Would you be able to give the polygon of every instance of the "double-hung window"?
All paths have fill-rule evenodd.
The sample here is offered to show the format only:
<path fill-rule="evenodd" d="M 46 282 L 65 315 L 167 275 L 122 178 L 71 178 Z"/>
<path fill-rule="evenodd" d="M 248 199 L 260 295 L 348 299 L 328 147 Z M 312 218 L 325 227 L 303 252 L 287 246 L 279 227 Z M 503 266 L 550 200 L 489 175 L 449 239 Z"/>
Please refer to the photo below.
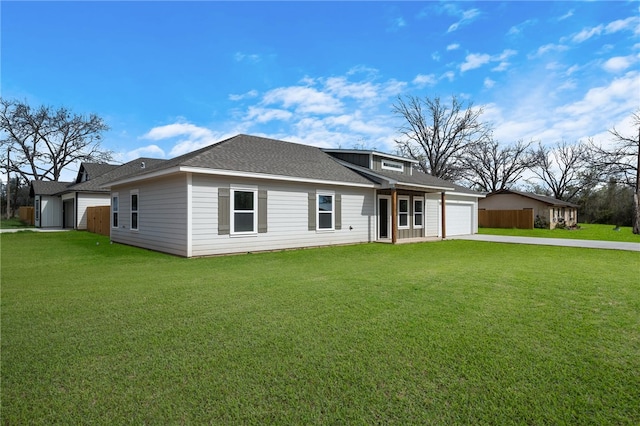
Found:
<path fill-rule="evenodd" d="M 409 220 L 409 209 L 410 201 L 409 197 L 400 196 L 402 197 L 398 197 L 398 229 L 406 229 L 410 227 Z"/>
<path fill-rule="evenodd" d="M 112 194 L 112 201 L 111 205 L 112 213 L 112 227 L 114 228 L 118 228 L 119 224 L 119 197 L 117 193 Z"/>
<path fill-rule="evenodd" d="M 138 230 L 138 222 L 139 217 L 138 213 L 139 209 L 139 194 L 137 190 L 131 192 L 130 196 L 131 200 L 130 213 L 131 211 L 131 219 L 130 226 L 131 230 Z"/>
<path fill-rule="evenodd" d="M 335 195 L 332 193 L 317 193 L 317 230 L 335 230 Z"/>
<path fill-rule="evenodd" d="M 257 226 L 258 216 L 257 212 L 258 200 L 258 193 L 257 189 L 245 188 L 231 188 L 231 218 L 230 222 L 232 235 L 246 235 L 258 233 Z"/>
<path fill-rule="evenodd" d="M 424 199 L 420 197 L 413 197 L 413 228 L 422 228 L 424 225 Z"/>

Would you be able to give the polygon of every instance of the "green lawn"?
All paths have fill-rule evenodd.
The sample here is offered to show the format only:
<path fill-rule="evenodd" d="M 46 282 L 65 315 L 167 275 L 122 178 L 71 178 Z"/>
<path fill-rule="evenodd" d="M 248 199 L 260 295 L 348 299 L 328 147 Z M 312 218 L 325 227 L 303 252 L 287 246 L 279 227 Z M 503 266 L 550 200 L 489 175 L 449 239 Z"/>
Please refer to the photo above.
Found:
<path fill-rule="evenodd" d="M 34 227 L 25 224 L 17 218 L 14 218 L 10 219 L 1 219 L 0 222 L 0 229 L 30 228 Z"/>
<path fill-rule="evenodd" d="M 509 245 L 459 240 L 394 246 L 375 244 L 198 259 L 184 259 L 110 243 L 107 238 L 83 232 L 2 234 L 1 239 L 1 423 L 6 424 L 400 424 L 546 424 L 640 425 L 640 253 L 633 252 L 540 246 Z"/>
<path fill-rule="evenodd" d="M 483 234 L 549 238 L 560 238 L 609 241 L 630 242 L 636 242 L 640 243 L 640 235 L 632 234 L 632 227 L 621 227 L 617 228 L 613 225 L 591 224 L 580 224 L 580 228 L 575 230 L 561 229 L 547 230 L 549 229 L 530 229 L 532 230 L 509 228 L 511 229 L 501 228 L 479 228 L 479 233 Z"/>

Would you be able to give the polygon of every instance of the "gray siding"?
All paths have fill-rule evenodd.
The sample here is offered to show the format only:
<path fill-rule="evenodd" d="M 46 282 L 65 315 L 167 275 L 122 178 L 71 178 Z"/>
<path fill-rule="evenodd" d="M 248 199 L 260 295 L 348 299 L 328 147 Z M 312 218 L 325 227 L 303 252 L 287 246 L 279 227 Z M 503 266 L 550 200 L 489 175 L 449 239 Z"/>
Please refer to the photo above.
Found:
<path fill-rule="evenodd" d="M 194 175 L 192 185 L 192 256 L 198 256 L 306 247 L 365 242 L 373 241 L 375 233 L 374 208 L 374 193 L 371 189 L 363 188 L 333 187 L 271 181 L 262 181 L 201 175 Z M 267 232 L 248 236 L 219 235 L 218 230 L 219 201 L 218 193 L 220 189 L 224 190 L 233 185 L 253 185 L 258 187 L 259 192 L 266 191 Z M 340 198 L 342 229 L 324 232 L 309 229 L 309 194 L 318 190 L 334 191 Z"/>
<path fill-rule="evenodd" d="M 341 160 L 363 167 L 369 168 L 370 166 L 369 154 L 347 153 L 335 153 L 333 152 L 329 154 Z"/>
<path fill-rule="evenodd" d="M 111 239 L 115 242 L 123 243 L 182 256 L 188 256 L 188 221 L 188 210 L 187 206 L 188 194 L 187 175 L 179 175 L 132 185 L 122 186 L 112 188 L 113 193 L 117 192 L 119 196 L 119 228 L 111 228 Z M 130 230 L 130 195 L 132 190 L 138 190 L 139 198 L 138 223 L 138 230 Z"/>

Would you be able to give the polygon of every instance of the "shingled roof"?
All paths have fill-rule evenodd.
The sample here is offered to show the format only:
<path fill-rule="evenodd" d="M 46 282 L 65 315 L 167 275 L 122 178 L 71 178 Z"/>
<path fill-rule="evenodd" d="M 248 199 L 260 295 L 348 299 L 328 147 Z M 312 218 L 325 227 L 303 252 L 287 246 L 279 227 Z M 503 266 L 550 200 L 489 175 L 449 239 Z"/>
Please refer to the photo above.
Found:
<path fill-rule="evenodd" d="M 372 181 L 353 171 L 341 165 L 332 157 L 316 147 L 255 136 L 241 134 L 203 148 L 143 169 L 139 170 L 136 176 L 141 178 L 148 174 L 155 174 L 178 168 L 198 168 L 210 170 L 241 172 L 333 182 L 343 182 L 357 184 L 372 185 Z M 120 179 L 110 179 L 114 182 Z"/>
<path fill-rule="evenodd" d="M 49 181 L 35 180 L 31 181 L 30 190 L 30 196 L 33 197 L 36 195 L 55 195 L 61 192 L 64 192 L 68 186 L 73 184 L 73 182 Z"/>
<path fill-rule="evenodd" d="M 86 173 L 86 178 L 84 181 L 88 181 L 96 178 L 121 166 L 118 165 L 111 164 L 105 163 L 94 163 L 82 162 L 80 168 L 77 178 L 75 183 L 79 183 L 83 182 L 83 176 Z"/>
<path fill-rule="evenodd" d="M 111 181 L 136 174 L 144 170 L 148 167 L 152 167 L 163 163 L 167 161 L 162 159 L 142 158 L 138 158 L 122 165 L 111 167 L 107 172 L 89 180 L 69 186 L 64 192 L 74 192 L 79 191 L 94 192 L 106 192 L 110 191 L 105 187 L 105 184 Z M 102 169 L 107 171 L 107 168 Z"/>
<path fill-rule="evenodd" d="M 525 192 L 514 190 L 508 190 L 506 189 L 497 191 L 487 194 L 487 198 L 494 195 L 505 194 L 513 194 L 518 195 L 539 201 L 553 207 L 571 207 L 575 208 L 580 207 L 576 204 L 572 203 L 547 196 L 533 193 Z"/>

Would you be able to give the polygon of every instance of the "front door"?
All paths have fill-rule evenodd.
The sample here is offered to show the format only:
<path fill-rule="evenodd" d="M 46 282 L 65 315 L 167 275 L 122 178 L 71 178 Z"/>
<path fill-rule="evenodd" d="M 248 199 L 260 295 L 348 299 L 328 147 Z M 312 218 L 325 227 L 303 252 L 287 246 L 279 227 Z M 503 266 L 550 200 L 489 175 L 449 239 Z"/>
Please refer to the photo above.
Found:
<path fill-rule="evenodd" d="M 391 197 L 382 195 L 378 197 L 378 239 L 387 239 L 391 238 L 391 222 L 390 211 Z"/>

